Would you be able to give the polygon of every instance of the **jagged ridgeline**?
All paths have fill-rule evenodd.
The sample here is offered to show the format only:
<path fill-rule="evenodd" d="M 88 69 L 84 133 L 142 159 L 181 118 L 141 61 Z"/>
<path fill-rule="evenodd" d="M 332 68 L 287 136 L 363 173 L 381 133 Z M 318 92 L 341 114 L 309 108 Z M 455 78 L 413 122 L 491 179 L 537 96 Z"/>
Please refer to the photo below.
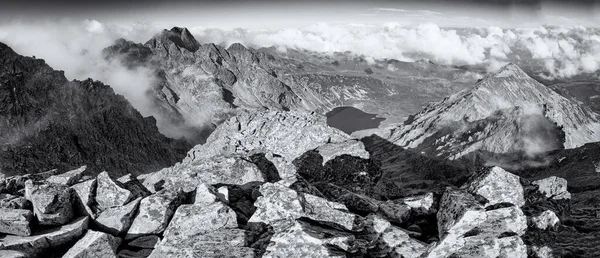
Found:
<path fill-rule="evenodd" d="M 146 172 L 169 166 L 182 159 L 190 146 L 184 141 L 170 139 L 160 134 L 155 124 L 156 120 L 150 116 L 145 118 L 122 96 L 118 95 L 108 86 L 90 79 L 83 81 L 68 81 L 62 71 L 55 71 L 42 60 L 18 55 L 9 47 L 0 42 L 0 173 L 8 175 L 40 172 L 52 169 L 67 169 L 86 164 L 94 171 L 108 170 L 115 174 L 137 173 Z"/>

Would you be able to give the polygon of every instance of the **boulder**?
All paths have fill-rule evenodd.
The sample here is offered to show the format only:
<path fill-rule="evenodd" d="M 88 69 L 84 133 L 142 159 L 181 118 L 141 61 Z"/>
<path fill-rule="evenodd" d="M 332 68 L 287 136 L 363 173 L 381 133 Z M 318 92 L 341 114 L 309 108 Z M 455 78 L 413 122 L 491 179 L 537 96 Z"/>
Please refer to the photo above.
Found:
<path fill-rule="evenodd" d="M 192 254 L 196 257 L 235 257 L 234 254 L 243 257 L 247 257 L 254 254 L 256 251 L 247 247 L 253 240 L 251 232 L 237 228 L 236 215 L 232 209 L 220 202 L 216 202 L 208 205 L 203 204 L 181 205 L 177 210 L 164 234 L 162 241 L 157 246 L 150 257 L 170 257 L 184 253 L 188 254 Z"/>
<path fill-rule="evenodd" d="M 31 222 L 33 218 L 33 214 L 30 210 L 18 209 L 0 208 L 0 233 L 11 234 L 21 236 L 27 236 L 31 235 Z"/>
<path fill-rule="evenodd" d="M 194 204 L 203 204 L 208 205 L 218 201 L 219 199 L 217 191 L 210 185 L 202 183 L 197 186 L 194 200 Z"/>
<path fill-rule="evenodd" d="M 55 175 L 59 172 L 55 169 L 37 174 L 15 175 L 17 176 L 4 177 L 4 178 L 0 177 L 0 193 L 6 193 L 16 195 L 23 189 L 25 188 L 25 184 L 27 180 L 39 181 L 44 180 L 53 175 Z"/>
<path fill-rule="evenodd" d="M 134 196 L 131 191 L 125 189 L 123 185 L 119 182 L 114 181 L 105 170 L 97 176 L 97 184 L 95 200 L 100 210 L 104 210 L 109 208 L 118 206 L 122 206 L 129 202 Z"/>
<path fill-rule="evenodd" d="M 94 207 L 95 194 L 96 190 L 96 179 L 92 179 L 70 186 L 75 191 L 76 201 L 74 205 L 75 208 L 80 215 L 85 215 L 90 216 L 93 220 L 95 217 L 95 213 L 92 207 Z"/>
<path fill-rule="evenodd" d="M 546 246 L 539 247 L 537 246 L 532 246 L 531 248 L 533 252 L 536 255 L 532 257 L 543 258 L 554 258 L 553 252 L 552 249 Z"/>
<path fill-rule="evenodd" d="M 360 219 L 357 215 L 350 213 L 343 204 L 332 202 L 316 196 L 297 192 L 279 183 L 265 183 L 260 188 L 260 193 L 262 194 L 254 204 L 257 209 L 248 222 L 263 222 L 269 224 L 274 221 L 285 219 L 295 219 L 303 217 L 318 221 L 333 226 L 341 227 L 347 230 L 356 230 L 358 225 L 355 223 Z"/>
<path fill-rule="evenodd" d="M 0 194 L 0 208 L 21 209 L 31 209 L 31 204 L 25 197 L 16 195 L 6 194 Z"/>
<path fill-rule="evenodd" d="M 533 223 L 536 227 L 540 229 L 545 230 L 549 228 L 555 228 L 558 223 L 559 225 L 560 221 L 560 220 L 554 212 L 550 210 L 543 211 L 540 215 L 531 217 L 531 219 Z"/>
<path fill-rule="evenodd" d="M 437 215 L 437 220 L 439 236 L 443 236 L 447 234 L 461 235 L 469 231 L 483 222 L 486 218 L 485 210 L 481 204 L 470 194 L 461 190 L 448 189 L 443 195 L 440 201 L 440 206 Z"/>
<path fill-rule="evenodd" d="M 118 245 L 119 247 L 120 239 L 106 233 L 90 230 L 89 229 L 83 238 L 82 238 L 63 255 L 63 258 L 76 258 L 97 257 L 108 258 L 112 257 L 117 258 L 116 252 Z"/>
<path fill-rule="evenodd" d="M 160 234 L 164 231 L 175 211 L 185 198 L 184 192 L 180 190 L 176 191 L 163 190 L 142 199 L 139 205 L 138 212 L 132 224 L 127 233 L 126 239 L 132 239 L 143 235 Z"/>
<path fill-rule="evenodd" d="M 554 176 L 552 176 L 547 178 L 531 182 L 535 185 L 538 185 L 538 191 L 544 194 L 548 198 L 555 200 L 566 199 L 571 199 L 571 195 L 567 189 L 567 181 L 566 179 Z"/>
<path fill-rule="evenodd" d="M 114 235 L 119 235 L 128 231 L 132 223 L 134 217 L 138 209 L 139 204 L 142 198 L 138 198 L 134 200 L 123 206 L 119 207 L 108 208 L 98 215 L 95 221 L 96 226 L 98 226 L 102 231 L 107 232 Z"/>
<path fill-rule="evenodd" d="M 412 238 L 409 235 L 405 230 L 394 226 L 390 226 L 385 230 L 383 231 L 372 250 L 368 250 L 370 254 L 379 257 L 397 257 L 414 258 L 421 257 L 421 255 L 427 251 L 428 245 L 422 242 Z"/>
<path fill-rule="evenodd" d="M 151 192 L 135 177 L 131 174 L 127 174 L 117 179 L 118 182 L 122 184 L 124 188 L 130 191 L 133 195 L 132 199 L 134 199 L 140 197 L 145 197 L 151 194 Z"/>
<path fill-rule="evenodd" d="M 392 222 L 398 223 L 402 223 L 406 222 L 409 218 L 411 214 L 411 207 L 407 205 L 400 201 L 391 200 L 389 201 L 379 203 L 379 214 L 383 215 L 387 219 Z"/>
<path fill-rule="evenodd" d="M 87 217 L 79 217 L 70 223 L 57 228 L 53 228 L 38 232 L 31 236 L 16 236 L 8 235 L 0 238 L 0 250 L 7 250 L 22 251 L 35 256 L 50 248 L 57 248 L 77 239 L 87 230 L 89 218 Z"/>
<path fill-rule="evenodd" d="M 524 193 L 523 187 L 520 182 L 520 178 L 514 174 L 510 173 L 499 167 L 495 166 L 486 168 L 480 171 L 474 176 L 469 179 L 462 187 L 464 189 L 473 194 L 476 194 L 487 199 L 486 207 L 492 205 L 500 203 L 511 203 L 520 207 L 525 204 Z"/>
<path fill-rule="evenodd" d="M 293 220 L 284 219 L 272 223 L 275 232 L 271 238 L 263 257 L 333 257 L 347 257 L 345 252 L 338 246 L 349 246 L 354 239 L 352 235 L 339 232 L 338 234 L 316 234 L 312 233 L 326 231 L 321 228 L 316 228 L 310 229 L 310 225 Z"/>
<path fill-rule="evenodd" d="M 53 175 L 46 179 L 47 184 L 48 183 L 57 184 L 63 185 L 70 186 L 76 183 L 81 179 L 87 168 L 87 166 L 80 167 L 80 168 L 56 175 Z"/>
<path fill-rule="evenodd" d="M 142 248 L 151 249 L 155 247 L 156 245 L 160 240 L 159 236 L 153 235 L 149 235 L 145 236 L 142 236 L 134 239 L 126 245 L 135 248 Z"/>
<path fill-rule="evenodd" d="M 116 238 L 109 234 L 91 230 L 87 230 L 89 231 L 66 252 L 63 258 L 74 258 L 97 257 L 107 258 L 114 257 L 118 257 L 116 252 L 120 242 L 121 242 L 119 238 Z"/>
<path fill-rule="evenodd" d="M 434 204 L 434 197 L 433 193 L 426 193 L 428 194 L 413 196 L 402 199 L 403 203 L 407 205 L 412 211 L 419 215 L 427 215 L 434 214 L 437 210 Z"/>
<path fill-rule="evenodd" d="M 486 234 L 490 234 L 495 236 L 499 236 L 504 233 L 509 233 L 514 234 L 521 236 L 526 233 L 527 227 L 527 218 L 519 207 L 512 206 L 491 210 L 487 210 L 485 213 L 486 217 L 485 221 L 478 226 L 478 230 Z"/>
<path fill-rule="evenodd" d="M 32 203 L 33 211 L 40 225 L 63 225 L 70 221 L 74 216 L 74 214 L 72 202 L 74 193 L 72 189 L 63 185 L 51 184 L 35 185 L 32 180 L 26 181 L 25 192 L 26 198 Z"/>
<path fill-rule="evenodd" d="M 427 257 L 447 257 L 451 256 L 456 257 L 473 258 L 488 257 L 511 258 L 527 258 L 527 247 L 519 236 L 511 236 L 500 238 L 488 238 L 480 236 L 465 237 L 463 246 L 457 250 L 449 252 L 443 255 L 439 256 L 431 254 Z"/>

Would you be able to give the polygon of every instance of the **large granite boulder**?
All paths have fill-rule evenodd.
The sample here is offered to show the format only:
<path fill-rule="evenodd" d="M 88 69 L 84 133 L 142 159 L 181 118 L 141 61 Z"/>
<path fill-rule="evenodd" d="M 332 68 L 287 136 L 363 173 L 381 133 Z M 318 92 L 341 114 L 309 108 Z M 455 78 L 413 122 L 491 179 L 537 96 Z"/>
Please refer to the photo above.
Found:
<path fill-rule="evenodd" d="M 537 228 L 542 230 L 551 229 L 555 229 L 560 222 L 560 220 L 556 214 L 552 211 L 550 210 L 546 210 L 539 215 L 537 216 L 533 216 L 531 219 L 533 223 Z"/>
<path fill-rule="evenodd" d="M 500 203 L 511 203 L 520 207 L 524 205 L 525 203 L 523 186 L 521 185 L 519 177 L 506 171 L 499 167 L 490 167 L 481 170 L 466 183 L 461 187 L 471 193 L 479 195 L 487 199 L 486 207 L 492 205 Z"/>
<path fill-rule="evenodd" d="M 63 258 L 78 258 L 97 257 L 106 258 L 117 257 L 116 252 L 117 248 L 120 243 L 120 239 L 116 238 L 109 234 L 92 230 L 88 230 L 86 234 L 66 252 L 63 256 Z"/>
<path fill-rule="evenodd" d="M 97 176 L 97 186 L 96 191 L 95 200 L 100 210 L 104 210 L 112 207 L 121 206 L 129 202 L 134 196 L 131 191 L 125 189 L 123 185 L 119 182 L 112 179 L 106 171 L 104 171 Z"/>
<path fill-rule="evenodd" d="M 555 200 L 567 199 L 571 199 L 571 195 L 567 189 L 567 183 L 566 179 L 554 176 L 531 182 L 539 187 L 538 190 L 542 193 L 548 198 Z"/>
<path fill-rule="evenodd" d="M 31 208 L 31 204 L 25 197 L 16 195 L 8 194 L 0 194 L 0 208 L 21 209 L 29 209 Z"/>
<path fill-rule="evenodd" d="M 167 226 L 177 208 L 185 198 L 184 192 L 180 190 L 178 191 L 163 190 L 142 199 L 139 205 L 138 212 L 131 225 L 127 233 L 126 239 L 131 239 L 142 235 L 161 234 Z"/>
<path fill-rule="evenodd" d="M 343 204 L 332 202 L 322 198 L 313 195 L 302 193 L 298 193 L 282 184 L 278 183 L 265 183 L 260 188 L 261 195 L 254 205 L 257 209 L 248 222 L 263 222 L 268 224 L 272 222 L 284 219 L 295 219 L 303 217 L 307 218 L 336 227 L 341 227 L 347 230 L 356 230 L 359 226 L 360 217 L 349 212 Z"/>
<path fill-rule="evenodd" d="M 40 257 L 41 253 L 52 248 L 58 248 L 77 239 L 84 234 L 87 229 L 89 218 L 87 217 L 80 217 L 74 220 L 70 223 L 57 228 L 52 228 L 37 232 L 31 236 L 18 236 L 8 235 L 0 238 L 0 250 L 8 250 L 21 251 L 35 257 Z"/>
<path fill-rule="evenodd" d="M 142 198 L 138 198 L 123 206 L 108 208 L 98 215 L 94 222 L 96 226 L 102 230 L 102 231 L 107 232 L 113 235 L 119 235 L 128 231 L 133 221 L 135 215 L 138 209 L 138 207 Z"/>
<path fill-rule="evenodd" d="M 203 204 L 181 205 L 177 210 L 164 233 L 163 239 L 155 248 L 150 257 L 174 257 L 180 255 L 188 255 L 186 257 L 254 257 L 257 251 L 247 246 L 254 240 L 251 232 L 237 228 L 236 215 L 232 209 L 220 202 L 216 202 L 211 204 Z"/>
<path fill-rule="evenodd" d="M 0 208 L 0 233 L 11 234 L 21 236 L 27 236 L 31 235 L 31 223 L 33 218 L 33 214 L 30 210 L 18 209 Z"/>
<path fill-rule="evenodd" d="M 74 216 L 73 204 L 74 191 L 67 186 L 54 184 L 47 184 L 37 185 L 30 180 L 26 182 L 25 191 L 25 196 L 32 204 L 34 213 L 40 225 L 63 225 L 70 221 Z"/>
<path fill-rule="evenodd" d="M 91 219 L 95 218 L 95 210 L 94 212 L 95 204 L 96 184 L 97 180 L 95 179 L 96 178 L 81 182 L 70 187 L 75 191 L 75 202 L 74 206 L 77 212 L 81 215 L 85 215 L 90 216 Z"/>
<path fill-rule="evenodd" d="M 73 170 L 60 174 L 51 176 L 45 180 L 48 183 L 65 185 L 69 186 L 72 185 L 76 183 L 81 179 L 87 168 L 87 166 L 83 166 L 79 168 L 74 170 Z"/>

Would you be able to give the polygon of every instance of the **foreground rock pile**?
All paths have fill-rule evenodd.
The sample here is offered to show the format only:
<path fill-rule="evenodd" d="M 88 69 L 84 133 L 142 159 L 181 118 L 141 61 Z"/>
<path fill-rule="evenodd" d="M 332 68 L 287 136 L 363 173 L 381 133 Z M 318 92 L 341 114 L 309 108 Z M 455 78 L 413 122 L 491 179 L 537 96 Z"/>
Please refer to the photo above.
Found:
<path fill-rule="evenodd" d="M 138 177 L 128 175 L 114 179 L 107 171 L 93 176 L 86 175 L 86 167 L 58 174 L 55 170 L 41 175 L 5 178 L 0 183 L 0 233 L 0 257 L 421 257 L 552 257 L 552 244 L 545 235 L 556 228 L 567 213 L 570 195 L 566 190 L 566 180 L 555 177 L 529 182 L 498 167 L 483 168 L 461 187 L 450 187 L 442 193 L 430 193 L 393 200 L 381 200 L 360 191 L 359 187 L 330 186 L 340 188 L 341 195 L 322 193 L 303 172 L 297 171 L 298 158 L 310 151 L 322 156 L 321 162 L 327 165 L 349 156 L 364 160 L 370 159 L 362 144 L 337 130 L 327 127 L 320 117 L 302 113 L 263 112 L 231 118 L 217 129 L 206 144 L 194 148 L 183 162 L 171 168 Z M 336 171 L 350 177 L 361 178 L 368 177 L 367 172 Z M 433 234 L 425 233 L 432 228 Z"/>

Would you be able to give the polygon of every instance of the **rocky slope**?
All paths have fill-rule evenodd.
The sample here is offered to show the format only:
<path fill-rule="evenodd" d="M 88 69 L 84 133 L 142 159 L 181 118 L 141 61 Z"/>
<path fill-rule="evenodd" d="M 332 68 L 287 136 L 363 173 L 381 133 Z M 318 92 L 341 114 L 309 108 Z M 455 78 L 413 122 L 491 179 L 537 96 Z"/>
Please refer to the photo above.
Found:
<path fill-rule="evenodd" d="M 87 167 L 65 172 L 11 177 L 1 180 L 2 200 L 0 231 L 8 235 L 0 237 L 0 255 L 14 257 L 34 257 L 42 253 L 48 257 L 374 257 L 544 257 L 553 252 L 554 242 L 551 236 L 556 228 L 568 217 L 570 193 L 566 191 L 566 182 L 558 177 L 529 182 L 498 167 L 482 168 L 466 181 L 431 192 L 399 198 L 388 198 L 373 191 L 379 181 L 386 180 L 375 157 L 365 147 L 364 143 L 326 125 L 324 117 L 302 112 L 265 111 L 242 114 L 229 119 L 218 127 L 204 145 L 195 146 L 181 164 L 137 178 L 130 175 L 115 178 L 104 172 L 95 177 L 84 176 Z"/>
<path fill-rule="evenodd" d="M 240 44 L 234 44 L 226 48 L 213 44 L 199 44 L 186 28 L 174 28 L 158 34 L 143 45 L 121 39 L 104 50 L 105 56 L 111 59 L 117 58 L 130 67 L 143 66 L 155 70 L 158 80 L 150 94 L 156 106 L 154 112 L 164 121 L 161 130 L 168 134 L 185 135 L 194 142 L 203 142 L 214 127 L 239 111 L 259 109 L 313 111 L 322 114 L 339 106 L 353 106 L 386 118 L 382 127 L 403 121 L 408 115 L 417 111 L 430 101 L 440 99 L 474 81 L 477 75 L 458 69 L 436 65 L 428 62 L 408 63 L 391 60 L 372 64 L 362 58 L 342 53 L 332 57 L 306 52 L 292 50 L 282 53 L 269 48 L 255 50 L 247 48 Z"/>
<path fill-rule="evenodd" d="M 129 103 L 125 98 L 117 94 L 108 86 L 90 79 L 83 81 L 68 81 L 60 71 L 53 70 L 43 60 L 20 56 L 9 47 L 0 42 L 0 174 L 36 173 L 56 168 L 66 169 L 85 164 L 89 165 L 91 171 L 109 170 L 116 174 L 136 173 L 147 172 L 169 166 L 182 158 L 188 147 L 185 142 L 168 139 L 159 133 L 152 117 L 143 118 Z"/>
<path fill-rule="evenodd" d="M 560 95 L 531 78 L 514 64 L 509 64 L 497 72 L 489 75 L 478 82 L 473 88 L 464 90 L 441 101 L 430 105 L 420 112 L 409 118 L 403 125 L 392 132 L 390 140 L 400 146 L 422 150 L 430 155 L 437 155 L 454 159 L 477 150 L 493 153 L 505 153 L 522 152 L 533 154 L 560 148 L 573 148 L 581 146 L 586 143 L 600 140 L 600 119 L 597 114 L 576 102 Z"/>

